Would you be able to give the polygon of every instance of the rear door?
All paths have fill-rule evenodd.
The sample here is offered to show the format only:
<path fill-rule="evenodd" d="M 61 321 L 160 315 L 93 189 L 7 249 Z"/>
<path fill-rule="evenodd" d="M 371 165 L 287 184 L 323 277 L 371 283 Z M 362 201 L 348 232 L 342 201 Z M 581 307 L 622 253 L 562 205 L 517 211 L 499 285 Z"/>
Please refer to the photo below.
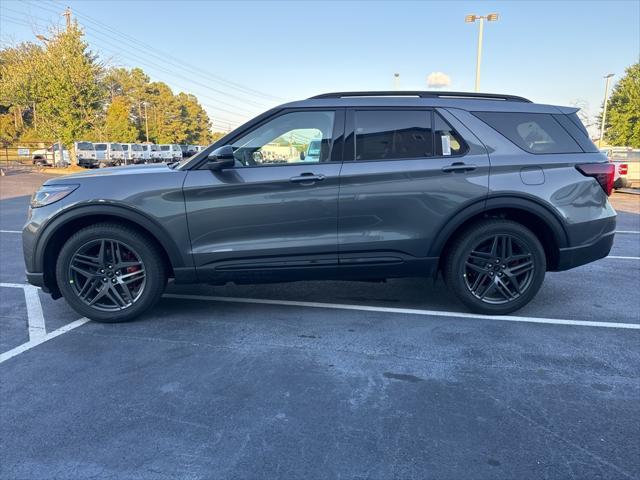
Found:
<path fill-rule="evenodd" d="M 370 277 L 414 274 L 427 276 L 437 265 L 437 259 L 430 257 L 430 249 L 436 235 L 455 214 L 472 203 L 484 200 L 488 192 L 489 160 L 485 149 L 469 130 L 445 110 L 410 108 L 368 108 L 347 111 L 344 163 L 341 174 L 338 235 L 340 268 L 346 275 Z"/>
<path fill-rule="evenodd" d="M 337 271 L 337 223 L 339 176 L 342 155 L 341 138 L 344 126 L 344 111 L 332 109 L 284 111 L 266 120 L 232 141 L 236 167 L 221 171 L 190 170 L 183 185 L 194 260 L 200 281 L 258 281 L 266 279 L 291 279 L 333 277 Z M 304 155 L 309 143 L 315 140 L 322 142 L 321 153 L 315 161 L 307 161 Z"/>

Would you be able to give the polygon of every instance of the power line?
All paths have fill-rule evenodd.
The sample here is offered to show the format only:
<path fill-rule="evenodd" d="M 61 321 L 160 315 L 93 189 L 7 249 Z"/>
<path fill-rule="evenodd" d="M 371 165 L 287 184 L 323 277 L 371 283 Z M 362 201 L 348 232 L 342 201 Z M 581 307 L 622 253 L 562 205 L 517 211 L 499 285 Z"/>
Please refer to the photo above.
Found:
<path fill-rule="evenodd" d="M 212 90 L 225 96 L 239 99 L 243 105 L 251 103 L 262 108 L 268 108 L 263 104 L 257 103 L 242 97 L 238 97 L 232 94 L 213 88 L 209 84 L 204 84 L 194 79 L 174 72 L 147 59 L 143 59 L 137 55 L 120 53 L 120 55 L 129 57 L 144 65 L 147 65 L 162 71 L 168 75 L 176 77 L 207 89 Z M 238 111 L 231 111 L 218 107 L 217 109 L 233 115 L 243 116 L 236 112 L 242 110 L 245 114 L 253 116 L 255 112 L 250 111 L 231 103 L 203 94 L 200 95 L 211 99 L 216 102 L 229 106 Z M 121 47 L 103 39 L 106 36 L 109 40 L 113 40 L 112 36 L 100 31 L 85 31 L 87 36 L 96 38 L 102 42 L 106 42 L 116 48 Z M 183 65 L 177 65 L 170 62 L 166 62 L 164 58 L 152 53 L 150 55 L 159 58 L 164 64 L 173 65 L 181 69 Z M 38 3 L 37 7 L 49 12 L 54 12 Z M 115 30 L 108 28 L 117 34 Z M 185 88 L 177 84 L 176 84 L 180 88 Z M 91 22 L 96 23 L 95 21 L 90 20 Z"/>
<path fill-rule="evenodd" d="M 205 71 L 200 67 L 193 66 L 187 63 L 182 59 L 173 56 L 132 36 L 115 29 L 108 25 L 85 14 L 80 11 L 76 11 L 77 16 L 83 18 L 92 23 L 99 26 L 124 39 L 129 43 L 133 42 L 144 47 L 151 52 L 158 52 L 160 58 L 164 61 L 169 58 L 178 63 L 180 67 L 189 70 L 202 77 L 207 78 L 215 82 L 224 84 L 228 87 L 249 95 L 262 97 L 274 101 L 281 101 L 284 100 L 271 94 L 242 85 Z M 244 101 L 248 101 L 245 97 L 240 99 Z M 58 4 L 52 1 L 50 2 L 57 6 Z M 41 4 L 37 6 L 44 8 Z"/>
<path fill-rule="evenodd" d="M 248 117 L 256 114 L 248 110 L 237 107 L 236 105 L 225 102 L 205 94 L 198 95 L 212 100 L 212 101 L 223 104 L 235 109 L 236 110 L 228 110 L 216 105 L 199 102 L 203 105 L 207 106 L 212 109 L 241 117 L 243 121 Z M 157 69 L 170 75 L 174 75 L 192 82 L 189 78 L 174 74 L 173 72 L 157 64 L 148 60 L 143 60 L 139 56 L 120 53 L 118 54 L 105 50 L 105 53 L 116 56 L 118 55 L 127 57 L 146 66 Z M 100 42 L 104 42 L 117 48 L 119 47 L 112 43 L 97 37 L 96 34 L 103 38 L 104 34 L 97 32 L 87 33 L 87 37 L 92 37 Z M 43 22 L 47 22 L 47 20 L 26 13 L 13 10 L 15 12 Z M 232 121 L 217 115 L 213 117 L 221 118 L 224 122 L 238 124 L 237 120 Z M 172 81 L 178 88 L 188 91 L 185 87 Z M 193 82 L 200 85 L 207 86 L 197 82 Z M 24 26 L 30 26 L 25 23 Z M 239 113 L 240 110 L 245 113 Z"/>

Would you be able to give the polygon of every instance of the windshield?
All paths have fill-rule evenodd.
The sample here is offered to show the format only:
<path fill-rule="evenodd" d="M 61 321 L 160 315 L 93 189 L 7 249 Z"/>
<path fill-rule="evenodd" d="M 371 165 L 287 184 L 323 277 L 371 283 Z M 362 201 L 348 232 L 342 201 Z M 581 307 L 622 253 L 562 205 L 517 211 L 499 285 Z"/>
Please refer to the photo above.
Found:
<path fill-rule="evenodd" d="M 95 151 L 94 146 L 92 143 L 88 142 L 78 142 L 77 147 L 78 150 L 87 151 Z"/>
<path fill-rule="evenodd" d="M 160 148 L 162 151 L 168 151 L 170 150 L 170 146 L 168 145 L 161 145 Z"/>
<path fill-rule="evenodd" d="M 133 151 L 142 151 L 143 149 L 141 145 L 137 144 L 133 144 L 131 148 L 132 148 Z"/>
<path fill-rule="evenodd" d="M 111 145 L 111 149 L 114 151 L 123 151 L 122 145 L 117 143 L 112 143 Z"/>
<path fill-rule="evenodd" d="M 123 150 L 126 151 L 130 150 L 129 149 L 129 145 L 127 144 L 123 144 L 121 145 Z"/>
<path fill-rule="evenodd" d="M 107 145 L 105 144 L 95 144 L 95 150 L 100 151 L 106 151 L 107 147 Z"/>

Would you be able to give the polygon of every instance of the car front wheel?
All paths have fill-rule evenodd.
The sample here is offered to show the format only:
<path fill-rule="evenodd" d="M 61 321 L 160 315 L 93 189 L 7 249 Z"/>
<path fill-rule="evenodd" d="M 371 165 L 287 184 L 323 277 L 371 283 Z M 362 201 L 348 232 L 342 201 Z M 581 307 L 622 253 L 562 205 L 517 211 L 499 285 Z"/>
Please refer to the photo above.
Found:
<path fill-rule="evenodd" d="M 478 223 L 463 231 L 454 241 L 445 260 L 444 275 L 449 287 L 465 305 L 475 312 L 496 315 L 508 314 L 522 307 L 532 300 L 541 286 L 544 279 L 546 268 L 545 252 L 539 240 L 529 229 L 518 223 L 508 220 L 494 219 Z"/>
<path fill-rule="evenodd" d="M 131 320 L 150 308 L 159 300 L 166 283 L 166 274 L 161 252 L 145 235 L 131 228 L 122 225 L 105 223 L 86 227 L 69 238 L 62 248 L 56 264 L 56 276 L 60 291 L 72 308 L 82 315 L 99 322 L 121 322 Z"/>

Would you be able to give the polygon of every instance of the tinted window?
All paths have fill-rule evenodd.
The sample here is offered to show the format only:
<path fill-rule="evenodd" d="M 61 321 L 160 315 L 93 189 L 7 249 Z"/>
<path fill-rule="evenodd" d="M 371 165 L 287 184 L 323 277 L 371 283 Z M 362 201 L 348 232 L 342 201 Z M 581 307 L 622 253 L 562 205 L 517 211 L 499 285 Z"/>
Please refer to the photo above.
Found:
<path fill-rule="evenodd" d="M 94 147 L 92 143 L 88 142 L 78 142 L 77 150 L 87 151 L 91 151 L 94 150 Z"/>
<path fill-rule="evenodd" d="M 467 148 L 461 136 L 436 112 L 434 117 L 435 145 L 435 155 L 438 156 L 460 155 L 465 152 Z"/>
<path fill-rule="evenodd" d="M 95 149 L 98 151 L 106 151 L 107 147 L 107 145 L 105 144 L 95 144 Z"/>
<path fill-rule="evenodd" d="M 114 143 L 112 144 L 111 145 L 111 149 L 114 151 L 122 151 L 122 146 L 120 144 Z"/>
<path fill-rule="evenodd" d="M 331 161 L 331 154 L 334 120 L 335 115 L 333 111 L 307 111 L 289 113 L 277 117 L 260 126 L 233 143 L 234 155 L 238 166 L 252 166 L 301 163 L 314 163 Z M 307 155 L 311 145 L 317 145 L 318 151 L 316 155 Z"/>
<path fill-rule="evenodd" d="M 576 142 L 560 124 L 549 114 L 510 112 L 474 112 L 474 114 L 518 146 L 527 152 L 540 154 L 551 153 L 582 153 L 582 150 Z"/>
<path fill-rule="evenodd" d="M 168 145 L 161 145 L 160 148 L 161 151 L 168 151 L 170 150 L 170 146 Z"/>
<path fill-rule="evenodd" d="M 417 158 L 422 158 L 432 156 L 431 111 L 407 110 L 382 110 L 378 111 L 355 111 L 355 160 L 371 160 Z"/>

